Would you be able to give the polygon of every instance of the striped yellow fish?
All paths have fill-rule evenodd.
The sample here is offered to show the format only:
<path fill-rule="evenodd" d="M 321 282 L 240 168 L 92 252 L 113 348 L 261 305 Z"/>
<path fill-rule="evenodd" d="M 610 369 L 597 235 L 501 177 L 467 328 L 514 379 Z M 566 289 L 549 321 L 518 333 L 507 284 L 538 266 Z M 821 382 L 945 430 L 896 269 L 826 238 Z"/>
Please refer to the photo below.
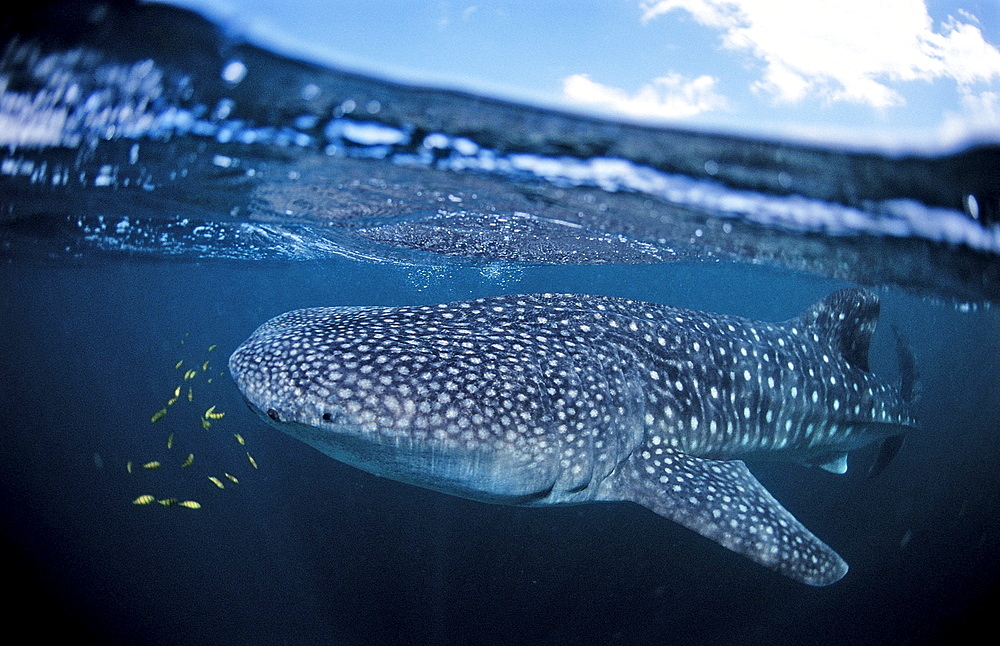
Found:
<path fill-rule="evenodd" d="M 159 461 L 154 460 L 146 463 L 142 465 L 144 469 L 150 470 L 154 470 L 160 468 L 161 464 Z"/>
<path fill-rule="evenodd" d="M 166 446 L 168 449 L 172 449 L 173 442 L 174 436 L 174 432 L 173 434 L 172 432 L 168 434 L 166 442 Z"/>
<path fill-rule="evenodd" d="M 186 468 L 190 467 L 193 463 L 194 457 L 193 453 L 189 453 L 181 465 L 180 464 L 181 468 Z"/>
<path fill-rule="evenodd" d="M 201 423 L 204 429 L 207 430 L 210 428 L 211 424 L 208 420 L 202 418 Z"/>
<path fill-rule="evenodd" d="M 193 370 L 188 370 L 184 375 L 184 381 L 189 380 L 193 378 L 197 375 L 196 371 L 192 369 Z"/>
<path fill-rule="evenodd" d="M 221 480 L 216 477 L 212 476 L 208 476 L 208 479 L 214 483 L 218 488 L 222 489 L 226 488 L 224 484 Z"/>
<path fill-rule="evenodd" d="M 176 503 L 180 506 L 185 507 L 191 509 L 201 509 L 201 504 L 195 501 L 187 500 Z"/>
<path fill-rule="evenodd" d="M 243 437 L 238 433 L 233 433 L 234 436 L 240 445 L 245 445 L 245 441 Z"/>
<path fill-rule="evenodd" d="M 175 365 L 175 370 L 180 369 L 183 363 L 183 360 L 179 360 Z"/>
<path fill-rule="evenodd" d="M 239 483 L 238 479 L 234 476 L 228 473 L 224 473 L 224 476 L 228 479 L 234 483 Z"/>
<path fill-rule="evenodd" d="M 151 418 L 151 422 L 155 423 L 164 417 L 167 413 L 166 407 L 153 414 Z"/>
<path fill-rule="evenodd" d="M 258 466 L 254 458 L 247 452 L 246 454 L 249 461 L 253 468 L 257 470 Z"/>
<path fill-rule="evenodd" d="M 155 501 L 155 497 L 147 494 L 138 496 L 134 501 L 133 499 L 133 504 L 138 505 L 147 505 Z"/>
<path fill-rule="evenodd" d="M 201 371 L 203 372 L 207 371 L 209 365 L 209 361 L 207 360 L 202 364 Z"/>
<path fill-rule="evenodd" d="M 213 351 L 217 346 L 218 345 L 214 344 L 208 347 L 208 351 Z"/>
<path fill-rule="evenodd" d="M 181 386 L 180 385 L 175 388 L 175 389 L 173 393 L 174 397 L 176 398 L 180 397 L 181 390 Z"/>
<path fill-rule="evenodd" d="M 225 416 L 225 412 L 220 412 L 216 413 L 213 413 L 206 415 L 207 418 L 216 421 L 221 419 Z"/>
<path fill-rule="evenodd" d="M 164 506 L 175 506 L 179 501 L 175 498 L 166 498 L 168 499 L 163 499 L 156 501 L 160 504 Z"/>
<path fill-rule="evenodd" d="M 133 465 L 132 461 L 127 461 L 126 466 L 126 468 L 127 472 L 131 474 L 133 469 Z"/>
<path fill-rule="evenodd" d="M 168 400 L 167 405 L 167 406 L 171 406 L 172 405 L 178 401 L 178 397 L 175 396 Z"/>
<path fill-rule="evenodd" d="M 189 387 L 188 391 L 187 396 L 188 401 L 191 402 L 193 401 L 193 389 Z"/>

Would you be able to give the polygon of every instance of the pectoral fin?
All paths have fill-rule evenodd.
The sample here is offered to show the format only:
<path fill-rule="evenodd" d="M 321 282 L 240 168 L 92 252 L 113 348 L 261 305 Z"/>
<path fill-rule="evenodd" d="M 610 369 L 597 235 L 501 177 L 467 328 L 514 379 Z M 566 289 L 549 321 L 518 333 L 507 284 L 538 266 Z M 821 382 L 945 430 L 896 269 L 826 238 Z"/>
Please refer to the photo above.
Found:
<path fill-rule="evenodd" d="M 846 574 L 848 566 L 842 558 L 795 519 L 753 476 L 743 462 L 701 459 L 661 448 L 658 454 L 645 450 L 635 453 L 607 479 L 602 487 L 601 498 L 607 500 L 627 500 L 635 502 L 773 570 L 809 585 L 823 586 L 836 582 Z"/>

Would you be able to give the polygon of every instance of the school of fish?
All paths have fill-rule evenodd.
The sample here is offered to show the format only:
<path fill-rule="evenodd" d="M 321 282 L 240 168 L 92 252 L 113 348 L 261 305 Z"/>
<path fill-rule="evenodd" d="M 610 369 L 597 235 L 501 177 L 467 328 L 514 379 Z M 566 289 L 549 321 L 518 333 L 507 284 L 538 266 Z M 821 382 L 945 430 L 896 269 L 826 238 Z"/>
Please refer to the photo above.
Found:
<path fill-rule="evenodd" d="M 194 385 L 184 385 L 204 377 L 206 384 L 212 384 L 213 378 L 209 373 L 211 360 L 207 359 L 201 362 L 198 369 L 186 369 L 181 375 L 181 383 L 173 389 L 165 405 L 151 416 L 150 421 L 155 424 L 164 420 L 176 404 L 184 398 L 190 403 L 195 402 Z M 179 507 L 191 509 L 201 509 L 201 503 L 194 500 L 180 500 L 174 497 L 159 498 L 150 494 L 141 494 L 132 500 L 133 505 L 146 506 L 155 503 L 165 507 Z M 225 412 L 217 410 L 217 405 L 212 405 L 202 412 L 198 419 L 203 430 L 211 430 L 212 424 L 225 418 Z M 155 459 L 137 463 L 142 471 L 150 472 L 157 471 L 173 460 Z M 181 429 L 168 431 L 165 442 L 166 450 L 172 451 L 177 440 L 186 435 Z M 189 469 L 195 464 L 195 456 L 193 452 L 188 452 L 186 456 L 179 464 L 180 469 Z M 218 489 L 225 488 L 223 479 L 210 474 L 206 479 Z M 130 460 L 125 463 L 127 474 L 139 473 L 134 462 Z M 256 461 L 247 450 L 244 454 L 252 469 L 259 469 Z M 231 483 L 238 484 L 240 479 L 231 473 L 223 472 L 223 477 Z M 232 433 L 240 447 L 245 447 L 246 441 L 240 433 Z M 174 371 L 180 371 L 184 368 L 185 360 L 181 359 L 174 364 Z M 214 344 L 208 347 L 208 352 L 214 351 L 218 345 Z M 182 339 L 181 345 L 186 341 Z"/>

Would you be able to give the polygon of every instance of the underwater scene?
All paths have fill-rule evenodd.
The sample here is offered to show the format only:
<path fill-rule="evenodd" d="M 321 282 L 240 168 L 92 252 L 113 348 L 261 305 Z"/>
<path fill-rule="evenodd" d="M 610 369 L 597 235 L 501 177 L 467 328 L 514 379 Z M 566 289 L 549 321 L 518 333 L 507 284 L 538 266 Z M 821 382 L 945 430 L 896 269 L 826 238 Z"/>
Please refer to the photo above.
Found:
<path fill-rule="evenodd" d="M 0 22 L 0 394 L 4 449 L 0 454 L 10 625 L 33 612 L 32 635 L 101 644 L 937 644 L 987 622 L 1000 579 L 1000 161 L 997 137 L 943 152 L 887 153 L 621 121 L 379 77 L 286 56 L 192 10 L 153 3 L 80 1 L 19 10 Z"/>

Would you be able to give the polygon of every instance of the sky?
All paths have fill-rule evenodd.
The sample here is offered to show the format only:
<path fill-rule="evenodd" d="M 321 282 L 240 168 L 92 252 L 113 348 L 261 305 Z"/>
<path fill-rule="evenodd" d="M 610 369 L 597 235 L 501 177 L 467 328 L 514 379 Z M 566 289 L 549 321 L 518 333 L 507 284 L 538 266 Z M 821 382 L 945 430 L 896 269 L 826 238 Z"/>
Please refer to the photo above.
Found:
<path fill-rule="evenodd" d="M 322 0 L 169 0 L 221 21 L 253 42 L 288 55 L 399 80 L 462 90 L 593 115 L 698 130 L 887 150 L 954 150 L 971 142 L 1000 141 L 1000 0 Z"/>

